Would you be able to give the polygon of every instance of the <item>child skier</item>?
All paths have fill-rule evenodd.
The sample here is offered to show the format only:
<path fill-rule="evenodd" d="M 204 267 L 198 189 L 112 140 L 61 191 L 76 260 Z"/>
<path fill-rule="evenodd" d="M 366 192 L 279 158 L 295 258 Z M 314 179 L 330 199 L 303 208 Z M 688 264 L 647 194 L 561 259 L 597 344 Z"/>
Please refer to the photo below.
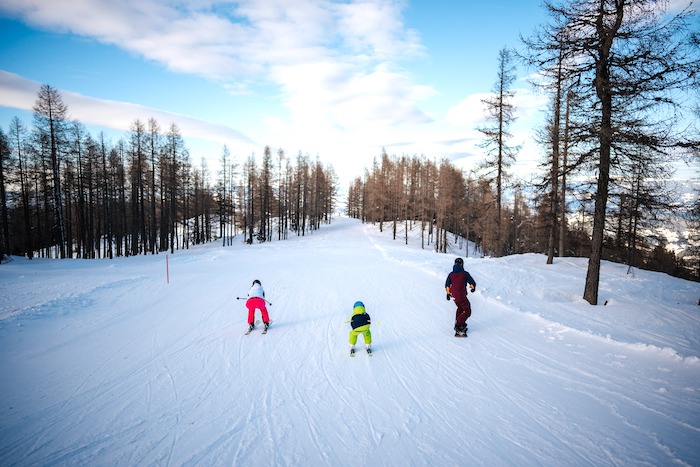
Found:
<path fill-rule="evenodd" d="M 270 322 L 268 312 L 266 306 L 265 293 L 260 281 L 256 279 L 254 280 L 252 285 L 248 292 L 248 298 L 246 301 L 246 306 L 248 310 L 248 326 L 249 324 L 248 333 L 254 328 L 255 309 L 259 309 L 261 313 L 264 326 L 264 332 L 267 331 Z"/>
<path fill-rule="evenodd" d="M 447 295 L 447 300 L 453 299 L 457 306 L 454 330 L 456 337 L 466 337 L 467 329 L 466 321 L 471 315 L 471 308 L 469 300 L 467 298 L 467 286 L 468 284 L 472 293 L 475 291 L 476 283 L 472 277 L 463 267 L 463 258 L 457 257 L 453 266 L 453 270 L 447 277 L 445 284 Z"/>
<path fill-rule="evenodd" d="M 368 354 L 371 355 L 371 346 L 372 338 L 370 330 L 371 319 L 369 315 L 366 311 L 364 305 L 361 301 L 357 301 L 353 306 L 353 311 L 350 319 L 350 323 L 352 328 L 349 335 L 350 351 L 350 355 L 354 357 L 355 351 L 355 346 L 359 334 L 363 335 L 365 345 Z"/>

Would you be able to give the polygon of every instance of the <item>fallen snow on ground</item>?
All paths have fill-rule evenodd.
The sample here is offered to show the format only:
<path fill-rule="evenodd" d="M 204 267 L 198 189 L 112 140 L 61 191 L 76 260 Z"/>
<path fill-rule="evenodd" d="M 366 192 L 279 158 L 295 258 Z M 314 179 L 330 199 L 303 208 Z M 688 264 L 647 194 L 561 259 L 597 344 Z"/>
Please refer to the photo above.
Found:
<path fill-rule="evenodd" d="M 453 337 L 454 304 L 446 300 L 444 282 L 458 251 L 445 255 L 422 249 L 414 231 L 408 244 L 376 226 L 341 217 L 312 234 L 280 242 L 223 247 L 217 242 L 168 255 L 169 278 L 166 282 L 166 254 L 106 260 L 27 260 L 18 258 L 0 268 L 0 465 L 336 465 L 700 465 L 700 284 L 612 264 L 603 263 L 599 307 L 582 301 L 587 259 L 562 258 L 547 266 L 544 256 L 532 254 L 495 259 L 467 256 L 465 266 L 477 282 L 467 340 Z M 260 279 L 267 292 L 273 324 L 266 336 L 258 328 L 244 337 L 247 312 L 241 299 L 254 279 Z M 348 318 L 356 300 L 362 300 L 371 316 L 374 354 L 348 357 Z"/>

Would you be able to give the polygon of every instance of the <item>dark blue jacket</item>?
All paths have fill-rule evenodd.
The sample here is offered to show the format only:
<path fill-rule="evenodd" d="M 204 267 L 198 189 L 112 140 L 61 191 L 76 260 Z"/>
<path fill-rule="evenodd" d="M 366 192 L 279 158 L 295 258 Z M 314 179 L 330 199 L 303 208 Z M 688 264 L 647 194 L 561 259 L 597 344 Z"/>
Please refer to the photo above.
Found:
<path fill-rule="evenodd" d="M 364 312 L 359 314 L 354 314 L 351 319 L 351 326 L 353 330 L 361 326 L 371 324 L 371 319 L 368 313 Z"/>

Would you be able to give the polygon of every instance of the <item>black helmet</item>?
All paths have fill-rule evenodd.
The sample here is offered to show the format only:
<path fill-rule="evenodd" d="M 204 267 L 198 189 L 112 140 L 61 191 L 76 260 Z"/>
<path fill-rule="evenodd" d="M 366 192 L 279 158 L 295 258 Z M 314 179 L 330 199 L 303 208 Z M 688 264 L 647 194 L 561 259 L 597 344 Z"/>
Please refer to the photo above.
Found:
<path fill-rule="evenodd" d="M 252 285 L 259 284 L 257 285 L 261 285 L 261 282 L 260 281 L 256 279 L 257 280 L 254 280 Z"/>
<path fill-rule="evenodd" d="M 460 257 L 459 257 L 455 259 L 455 264 L 463 265 L 464 263 L 462 258 Z"/>

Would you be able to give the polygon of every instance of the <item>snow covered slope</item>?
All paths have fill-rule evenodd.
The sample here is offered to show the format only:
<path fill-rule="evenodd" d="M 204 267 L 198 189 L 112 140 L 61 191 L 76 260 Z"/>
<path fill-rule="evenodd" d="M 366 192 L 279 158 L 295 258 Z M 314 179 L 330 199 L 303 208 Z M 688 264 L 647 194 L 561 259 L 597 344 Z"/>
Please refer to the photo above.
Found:
<path fill-rule="evenodd" d="M 543 255 L 526 255 L 496 259 L 466 258 L 465 265 L 477 282 L 468 339 L 453 338 L 454 305 L 446 300 L 443 285 L 455 257 L 419 249 L 419 240 L 393 241 L 389 232 L 344 217 L 310 235 L 281 242 L 227 247 L 212 244 L 169 255 L 170 283 L 166 283 L 165 254 L 108 260 L 17 260 L 0 268 L 0 465 L 336 465 L 700 465 L 700 285 L 641 270 L 627 276 L 625 266 L 604 263 L 601 281 L 601 306 L 592 307 L 581 299 L 587 260 L 564 258 L 547 267 Z M 362 300 L 373 319 L 374 356 L 348 357 L 348 320 L 353 302 Z M 274 323 L 266 336 L 258 328 L 245 337 L 246 314 L 242 297 L 254 279 L 262 280 Z"/>

